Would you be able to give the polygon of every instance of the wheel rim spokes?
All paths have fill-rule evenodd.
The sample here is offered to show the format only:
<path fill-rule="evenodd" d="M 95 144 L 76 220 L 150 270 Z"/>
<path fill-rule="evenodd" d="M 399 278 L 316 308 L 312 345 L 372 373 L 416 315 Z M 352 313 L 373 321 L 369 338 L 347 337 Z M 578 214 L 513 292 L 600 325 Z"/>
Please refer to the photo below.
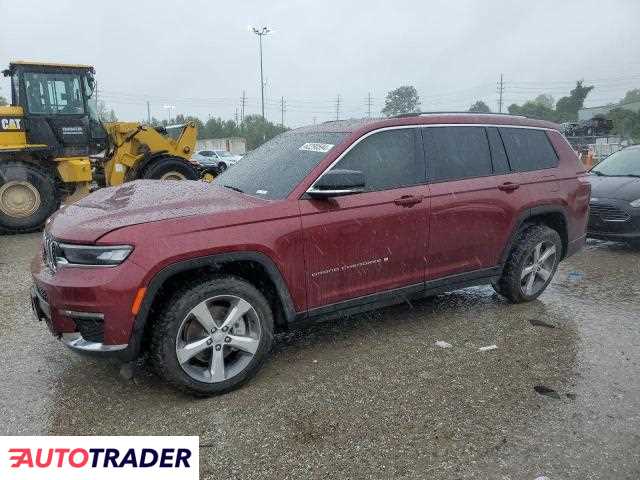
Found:
<path fill-rule="evenodd" d="M 10 181 L 0 186 L 0 211 L 9 216 L 16 218 L 25 218 L 35 213 L 41 205 L 41 198 L 39 193 L 35 186 L 29 182 L 25 181 Z"/>
<path fill-rule="evenodd" d="M 521 275 L 521 287 L 524 294 L 529 296 L 535 294 L 544 288 L 552 275 L 555 265 L 557 250 L 555 245 L 550 242 L 541 242 L 535 246 L 529 257 L 530 260 L 522 270 Z"/>
<path fill-rule="evenodd" d="M 176 357 L 183 370 L 194 379 L 202 382 L 211 383 L 221 382 L 237 375 L 251 362 L 260 345 L 261 329 L 257 313 L 250 303 L 240 297 L 229 295 L 221 295 L 201 302 L 190 311 L 182 322 L 176 338 Z"/>

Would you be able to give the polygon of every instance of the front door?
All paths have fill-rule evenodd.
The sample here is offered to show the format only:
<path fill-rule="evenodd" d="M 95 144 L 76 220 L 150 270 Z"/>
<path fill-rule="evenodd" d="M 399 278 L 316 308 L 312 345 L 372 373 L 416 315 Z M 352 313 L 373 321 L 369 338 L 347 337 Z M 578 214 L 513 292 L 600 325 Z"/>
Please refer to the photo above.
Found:
<path fill-rule="evenodd" d="M 424 282 L 429 200 L 418 129 L 387 129 L 369 135 L 349 150 L 333 168 L 363 171 L 366 183 L 365 192 L 325 200 L 301 199 L 300 204 L 304 244 L 308 305 L 310 309 L 342 301 L 411 285 L 420 285 Z"/>

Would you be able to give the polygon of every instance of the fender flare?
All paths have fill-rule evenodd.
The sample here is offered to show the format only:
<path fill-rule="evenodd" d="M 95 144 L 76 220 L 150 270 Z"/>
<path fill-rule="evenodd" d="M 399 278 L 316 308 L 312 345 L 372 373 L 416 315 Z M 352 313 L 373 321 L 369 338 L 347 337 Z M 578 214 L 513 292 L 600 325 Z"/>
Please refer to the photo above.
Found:
<path fill-rule="evenodd" d="M 528 208 L 521 212 L 517 219 L 514 227 L 500 257 L 500 264 L 504 265 L 506 262 L 514 244 L 517 235 L 521 230 L 524 225 L 526 225 L 528 220 L 542 214 L 557 213 L 561 214 L 567 227 L 568 225 L 568 215 L 565 207 L 557 204 L 550 204 L 546 205 L 540 205 Z M 565 251 L 562 256 L 566 255 Z"/>
<path fill-rule="evenodd" d="M 216 266 L 241 261 L 251 261 L 260 264 L 265 270 L 274 284 L 283 308 L 285 320 L 288 324 L 295 319 L 296 314 L 289 290 L 280 271 L 272 259 L 265 254 L 253 251 L 233 252 L 193 258 L 173 263 L 163 268 L 152 277 L 148 284 L 146 293 L 139 312 L 135 317 L 128 348 L 131 358 L 137 357 L 140 351 L 144 330 L 149 318 L 150 310 L 158 292 L 164 283 L 171 277 L 179 273 L 204 267 Z"/>

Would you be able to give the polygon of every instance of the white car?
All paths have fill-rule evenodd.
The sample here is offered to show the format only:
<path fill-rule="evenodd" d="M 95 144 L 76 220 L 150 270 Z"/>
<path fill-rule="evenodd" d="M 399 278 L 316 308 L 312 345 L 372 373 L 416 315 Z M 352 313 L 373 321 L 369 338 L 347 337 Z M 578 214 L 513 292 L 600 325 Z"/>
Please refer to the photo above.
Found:
<path fill-rule="evenodd" d="M 233 154 L 227 151 L 221 150 L 202 150 L 192 156 L 192 160 L 196 161 L 201 165 L 205 167 L 215 167 L 219 173 L 224 171 L 231 166 L 235 165 L 240 160 L 241 156 Z"/>

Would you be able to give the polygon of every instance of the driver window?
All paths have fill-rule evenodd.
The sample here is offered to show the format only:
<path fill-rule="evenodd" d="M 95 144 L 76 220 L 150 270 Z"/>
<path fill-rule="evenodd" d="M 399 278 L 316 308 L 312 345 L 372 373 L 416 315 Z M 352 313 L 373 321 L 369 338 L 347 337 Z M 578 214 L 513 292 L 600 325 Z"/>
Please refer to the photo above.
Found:
<path fill-rule="evenodd" d="M 366 191 L 375 191 L 391 189 L 426 183 L 426 175 L 424 163 L 416 153 L 415 129 L 394 129 L 376 133 L 364 139 L 345 155 L 333 168 L 361 171 L 365 175 Z"/>

